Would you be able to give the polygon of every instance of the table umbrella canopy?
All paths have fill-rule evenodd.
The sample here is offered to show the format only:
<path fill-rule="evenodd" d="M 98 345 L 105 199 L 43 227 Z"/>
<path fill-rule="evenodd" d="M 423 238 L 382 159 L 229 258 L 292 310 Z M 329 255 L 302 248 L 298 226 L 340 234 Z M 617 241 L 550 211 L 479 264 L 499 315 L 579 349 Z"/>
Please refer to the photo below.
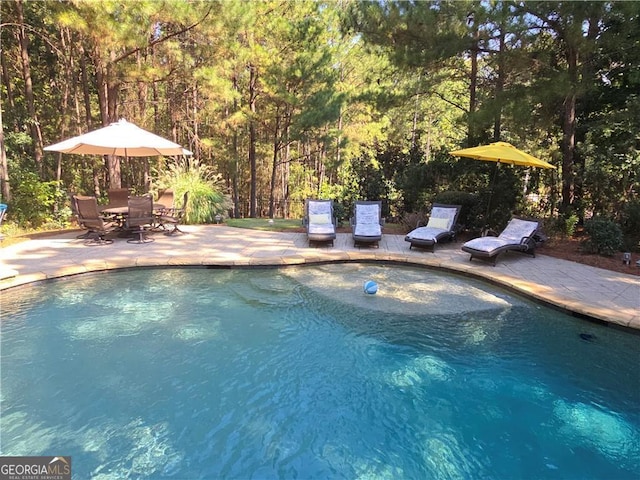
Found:
<path fill-rule="evenodd" d="M 518 149 L 512 145 L 506 142 L 496 142 L 488 145 L 484 145 L 450 152 L 451 155 L 486 161 L 491 161 L 501 163 L 550 169 L 557 168 L 545 161 L 541 160 Z"/>
<path fill-rule="evenodd" d="M 190 151 L 171 141 L 143 129 L 122 119 L 117 122 L 113 123 L 108 126 L 74 137 L 44 148 L 45 151 L 52 151 L 73 154 L 113 155 L 127 157 L 191 155 Z"/>

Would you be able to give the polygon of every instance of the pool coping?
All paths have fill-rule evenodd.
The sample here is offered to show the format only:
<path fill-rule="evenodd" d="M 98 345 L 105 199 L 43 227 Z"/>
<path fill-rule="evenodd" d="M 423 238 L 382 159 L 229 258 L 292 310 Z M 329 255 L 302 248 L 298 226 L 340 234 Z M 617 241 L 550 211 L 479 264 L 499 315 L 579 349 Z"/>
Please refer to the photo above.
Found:
<path fill-rule="evenodd" d="M 352 262 L 371 262 L 418 266 L 450 272 L 486 281 L 577 317 L 640 332 L 640 276 L 613 272 L 543 255 L 544 249 L 534 258 L 518 254 L 502 255 L 495 267 L 482 262 L 471 261 L 455 242 L 439 245 L 433 253 L 409 248 L 402 235 L 384 234 L 379 248 L 355 247 L 350 234 L 338 234 L 334 246 L 309 247 L 305 233 L 273 232 L 242 229 L 220 225 L 186 226 L 187 235 L 173 236 L 155 235 L 156 242 L 144 245 L 127 244 L 124 239 L 117 239 L 111 246 L 87 247 L 77 237 L 79 231 L 70 231 L 32 239 L 0 249 L 0 293 L 9 289 L 51 279 L 87 273 L 129 268 L 190 266 L 214 268 L 251 267 L 272 267 Z"/>

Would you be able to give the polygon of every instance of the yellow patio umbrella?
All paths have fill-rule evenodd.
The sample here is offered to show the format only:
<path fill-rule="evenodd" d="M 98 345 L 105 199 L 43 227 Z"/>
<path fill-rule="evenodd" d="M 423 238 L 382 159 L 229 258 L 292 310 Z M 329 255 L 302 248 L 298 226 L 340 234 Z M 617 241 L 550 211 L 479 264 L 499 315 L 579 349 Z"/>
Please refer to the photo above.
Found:
<path fill-rule="evenodd" d="M 450 152 L 451 155 L 475 159 L 478 160 L 489 161 L 514 165 L 526 166 L 549 169 L 555 169 L 556 167 L 527 153 L 520 150 L 506 142 L 496 142 L 488 145 L 483 145 Z"/>
<path fill-rule="evenodd" d="M 505 142 L 495 142 L 488 145 L 483 145 L 449 152 L 451 155 L 479 160 L 506 164 L 549 169 L 555 169 L 556 167 L 547 162 L 537 158 L 529 154 L 518 149 L 509 143 Z M 489 188 L 489 199 L 487 207 L 487 218 L 490 210 L 490 206 L 492 190 Z M 490 182 L 493 184 L 497 170 L 497 164 L 494 173 L 494 179 Z"/>

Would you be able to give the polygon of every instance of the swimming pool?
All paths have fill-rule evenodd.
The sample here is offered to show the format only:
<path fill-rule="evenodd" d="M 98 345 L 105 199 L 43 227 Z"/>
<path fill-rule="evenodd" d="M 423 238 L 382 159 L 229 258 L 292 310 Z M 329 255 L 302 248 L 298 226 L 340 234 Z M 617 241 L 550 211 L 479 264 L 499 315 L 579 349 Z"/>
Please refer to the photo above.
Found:
<path fill-rule="evenodd" d="M 335 264 L 323 266 L 232 270 L 180 269 L 133 270 L 77 276 L 2 293 L 0 454 L 5 455 L 72 455 L 74 478 L 467 478 L 637 478 L 640 473 L 640 379 L 637 368 L 640 352 L 638 336 L 575 319 L 480 282 L 418 268 L 365 264 Z M 371 278 L 380 284 L 377 295 L 364 295 L 361 284 Z"/>

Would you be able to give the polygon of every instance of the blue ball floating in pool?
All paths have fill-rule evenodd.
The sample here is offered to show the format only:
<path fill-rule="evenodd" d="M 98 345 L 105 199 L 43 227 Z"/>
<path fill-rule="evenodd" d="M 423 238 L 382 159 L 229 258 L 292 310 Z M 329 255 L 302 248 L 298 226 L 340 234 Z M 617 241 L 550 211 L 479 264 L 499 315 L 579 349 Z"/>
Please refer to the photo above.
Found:
<path fill-rule="evenodd" d="M 364 282 L 363 289 L 366 294 L 368 294 L 372 295 L 377 293 L 378 289 L 378 284 L 371 280 L 369 280 Z"/>

